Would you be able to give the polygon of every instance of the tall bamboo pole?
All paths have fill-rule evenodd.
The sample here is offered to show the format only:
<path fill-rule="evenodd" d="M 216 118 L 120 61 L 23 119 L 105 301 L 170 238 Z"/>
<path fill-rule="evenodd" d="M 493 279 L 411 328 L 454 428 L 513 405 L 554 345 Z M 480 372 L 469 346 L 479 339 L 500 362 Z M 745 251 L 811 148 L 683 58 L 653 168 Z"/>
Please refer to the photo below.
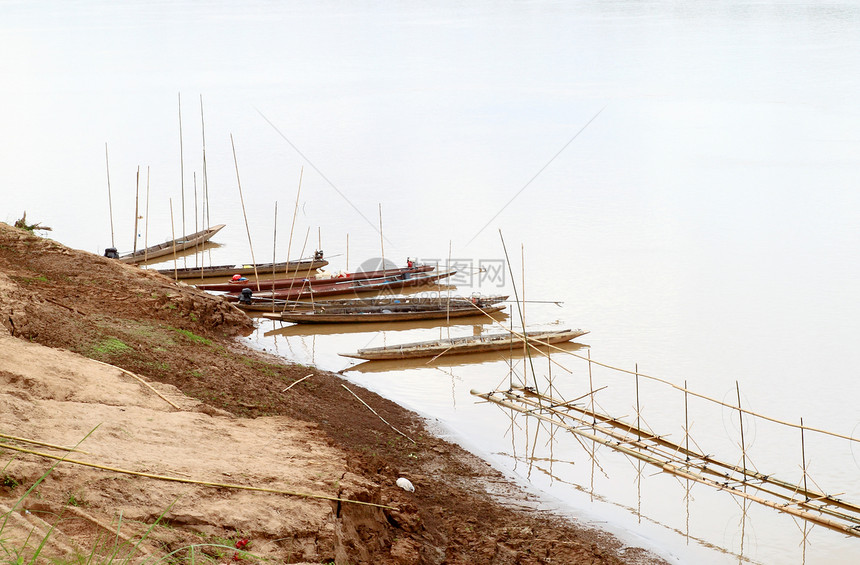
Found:
<path fill-rule="evenodd" d="M 381 250 L 382 266 L 383 276 L 385 276 L 385 271 L 386 269 L 385 264 L 384 241 L 383 231 L 382 214 L 382 207 L 380 202 L 379 205 L 379 224 L 380 240 Z"/>
<path fill-rule="evenodd" d="M 639 381 L 638 362 L 635 365 L 635 386 L 636 408 L 636 419 L 637 441 L 641 440 L 640 412 L 639 385 Z"/>
<path fill-rule="evenodd" d="M 740 431 L 741 444 L 742 456 L 742 461 L 744 476 L 744 483 L 746 483 L 746 460 L 745 445 L 743 425 L 743 413 L 741 410 L 741 401 L 739 389 L 739 384 L 736 379 L 736 387 L 738 402 L 738 408 Z"/>
<path fill-rule="evenodd" d="M 193 174 L 194 207 L 195 233 L 199 231 L 198 224 L 198 204 L 197 185 L 197 181 L 196 170 Z M 199 249 L 200 245 L 198 241 L 195 244 L 195 266 L 196 268 L 198 259 L 200 260 L 201 272 L 201 279 L 203 276 L 203 267 L 202 256 L 199 255 L 200 251 Z"/>
<path fill-rule="evenodd" d="M 181 91 L 178 94 L 178 109 L 179 131 L 180 159 L 180 182 L 181 194 L 182 232 L 183 238 L 187 235 L 185 219 L 186 214 L 185 207 L 184 182 L 184 151 L 182 125 L 181 98 Z M 184 255 L 182 259 L 186 259 Z M 187 265 L 184 261 L 184 265 L 187 266 Z"/>
<path fill-rule="evenodd" d="M 687 387 L 687 381 L 685 378 L 684 385 L 684 396 L 685 418 L 685 448 L 689 454 L 689 429 L 688 406 L 688 395 L 686 391 Z M 690 458 L 688 454 L 685 460 L 689 462 Z"/>
<path fill-rule="evenodd" d="M 805 452 L 805 446 L 804 433 L 803 420 L 801 416 L 800 421 L 801 440 L 802 454 L 802 464 L 803 474 L 804 490 L 808 492 L 807 483 L 807 470 Z M 809 498 L 807 495 L 807 501 Z"/>
<path fill-rule="evenodd" d="M 238 188 L 243 214 L 251 255 L 255 279 L 258 283 L 258 290 L 259 288 L 259 277 L 249 227 L 243 196 L 235 147 L 232 133 L 231 132 L 230 137 L 237 179 Z"/>
<path fill-rule="evenodd" d="M 537 392 L 539 389 L 530 353 L 528 349 L 528 338 L 526 334 L 526 328 L 521 305 L 519 298 L 509 257 L 501 229 L 499 229 L 499 233 L 508 268 L 509 273 L 511 277 L 511 282 L 519 315 L 520 316 L 523 332 L 523 338 L 526 348 L 526 353 L 532 372 L 535 388 Z M 538 398 L 539 404 L 541 403 L 540 397 Z"/>
<path fill-rule="evenodd" d="M 300 168 L 300 176 L 297 191 L 296 199 L 289 237 L 285 270 L 285 277 L 289 272 L 289 265 L 291 249 L 291 244 L 293 236 L 300 196 L 303 174 L 303 167 Z"/>
<path fill-rule="evenodd" d="M 272 291 L 274 294 L 275 288 L 276 268 L 276 260 L 277 256 L 276 252 L 277 238 L 277 222 L 278 202 L 275 200 L 274 207 L 274 218 L 273 223 L 274 227 L 273 232 L 273 249 L 272 272 Z M 273 294 L 272 299 L 272 312 L 275 312 L 275 299 Z"/>
<path fill-rule="evenodd" d="M 201 128 L 202 142 L 203 181 L 203 198 L 204 202 L 203 207 L 203 214 L 205 214 L 205 221 L 203 227 L 205 230 L 209 225 L 209 210 L 208 179 L 206 153 L 205 136 L 205 126 L 202 93 L 200 99 Z"/>
<path fill-rule="evenodd" d="M 589 383 L 590 405 L 590 409 L 593 414 L 594 412 L 594 393 L 592 373 L 592 365 L 590 355 L 590 348 L 587 352 L 588 358 L 588 367 Z M 596 424 L 596 418 L 593 417 L 592 424 Z"/>
<path fill-rule="evenodd" d="M 171 232 L 173 240 L 173 254 L 174 270 L 175 280 L 178 280 L 177 253 L 176 252 L 176 240 L 174 226 L 174 220 L 172 202 L 172 198 L 170 198 L 169 201 L 170 212 Z"/>
<path fill-rule="evenodd" d="M 137 250 L 138 224 L 139 208 L 139 185 L 140 169 L 139 165 L 137 169 L 136 180 L 135 210 L 134 229 L 134 234 L 133 255 Z"/>
<path fill-rule="evenodd" d="M 116 248 L 115 240 L 115 236 L 113 219 L 112 208 L 112 201 L 110 179 L 109 168 L 108 145 L 106 141 L 105 146 L 106 172 L 107 178 L 108 197 L 109 203 L 109 215 L 111 231 L 111 247 Z"/>
<path fill-rule="evenodd" d="M 144 254 L 144 263 L 146 263 L 148 259 L 148 220 L 149 216 L 150 176 L 150 167 L 147 165 L 146 199 L 145 206 L 145 217 L 144 240 L 145 251 Z M 175 241 L 174 243 L 174 249 L 175 247 Z"/>

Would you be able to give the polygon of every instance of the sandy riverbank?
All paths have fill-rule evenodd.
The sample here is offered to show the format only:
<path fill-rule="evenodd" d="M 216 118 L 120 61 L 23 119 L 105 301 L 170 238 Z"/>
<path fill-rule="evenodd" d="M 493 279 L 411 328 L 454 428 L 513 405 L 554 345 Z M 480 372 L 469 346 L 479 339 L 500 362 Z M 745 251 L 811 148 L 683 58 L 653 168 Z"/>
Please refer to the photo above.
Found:
<path fill-rule="evenodd" d="M 0 514 L 12 511 L 0 535 L 0 550 L 31 554 L 53 526 L 43 557 L 98 554 L 107 556 L 125 541 L 146 538 L 136 551 L 140 557 L 208 555 L 213 561 L 270 559 L 280 563 L 403 564 L 661 563 L 641 549 L 626 547 L 606 533 L 536 510 L 536 502 L 480 459 L 432 435 L 418 416 L 368 391 L 348 385 L 402 435 L 390 428 L 346 390 L 341 377 L 256 352 L 237 344 L 235 337 L 252 330 L 252 320 L 226 302 L 151 272 L 66 247 L 0 223 L 0 433 L 62 446 L 81 445 L 68 458 L 111 470 L 62 461 L 26 498 L 25 493 L 56 461 L 45 457 L 11 450 L 12 446 L 63 458 L 66 451 L 9 440 L 0 445 Z M 398 477 L 407 477 L 416 487 L 412 493 L 395 486 Z M 228 549 L 246 538 L 247 555 Z M 283 390 L 306 375 L 313 375 L 288 390 Z"/>

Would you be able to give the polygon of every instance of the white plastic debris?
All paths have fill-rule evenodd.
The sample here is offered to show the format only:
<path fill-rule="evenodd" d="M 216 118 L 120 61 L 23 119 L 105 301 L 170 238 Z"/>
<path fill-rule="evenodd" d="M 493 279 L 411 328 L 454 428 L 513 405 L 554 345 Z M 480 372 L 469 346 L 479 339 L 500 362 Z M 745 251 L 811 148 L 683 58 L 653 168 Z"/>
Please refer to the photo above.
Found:
<path fill-rule="evenodd" d="M 414 492 L 415 488 L 413 484 L 407 479 L 403 477 L 399 477 L 396 481 L 397 486 L 409 492 Z"/>

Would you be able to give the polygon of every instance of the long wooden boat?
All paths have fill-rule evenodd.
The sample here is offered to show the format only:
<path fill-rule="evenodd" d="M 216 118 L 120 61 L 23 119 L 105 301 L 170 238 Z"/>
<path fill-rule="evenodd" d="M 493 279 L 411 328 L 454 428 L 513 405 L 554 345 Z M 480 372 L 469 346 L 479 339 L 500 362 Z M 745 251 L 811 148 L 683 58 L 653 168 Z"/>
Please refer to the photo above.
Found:
<path fill-rule="evenodd" d="M 217 232 L 224 228 L 226 224 L 220 224 L 203 230 L 153 246 L 120 256 L 119 260 L 125 263 L 137 263 L 179 252 L 204 243 L 214 236 Z"/>
<path fill-rule="evenodd" d="M 326 300 L 315 302 L 252 297 L 250 305 L 239 301 L 235 305 L 246 312 L 263 312 L 304 311 L 323 308 L 340 307 L 381 306 L 393 304 L 432 304 L 443 309 L 449 305 L 461 306 L 466 305 L 476 305 L 481 308 L 497 304 L 508 299 L 508 295 L 491 295 L 493 296 L 453 297 L 443 297 L 437 296 L 429 297 L 421 296 L 354 299 Z"/>
<path fill-rule="evenodd" d="M 266 313 L 263 317 L 297 323 L 345 323 L 388 322 L 415 320 L 442 319 L 473 316 L 482 312 L 489 313 L 500 311 L 506 307 L 502 305 L 494 305 L 479 309 L 475 305 L 467 304 L 443 308 L 433 305 L 422 306 L 409 304 L 405 305 L 392 304 L 380 306 L 348 307 L 336 307 L 303 312 Z"/>
<path fill-rule="evenodd" d="M 253 297 L 291 300 L 314 300 L 319 297 L 346 295 L 387 290 L 396 291 L 405 288 L 430 284 L 454 274 L 455 270 L 450 271 L 421 273 L 416 274 L 406 273 L 399 275 L 368 279 L 312 285 L 306 284 L 296 288 L 253 293 Z M 239 293 L 232 293 L 224 296 L 228 301 L 238 301 Z"/>
<path fill-rule="evenodd" d="M 264 336 L 269 337 L 273 336 L 292 337 L 347 335 L 359 333 L 392 332 L 407 332 L 418 329 L 424 330 L 442 327 L 451 327 L 472 328 L 499 323 L 505 324 L 510 318 L 505 310 L 485 314 L 475 309 L 475 315 L 454 318 L 428 319 L 397 322 L 383 321 L 360 323 L 281 324 L 273 324 L 271 329 L 264 332 Z M 560 343 L 558 347 L 565 345 Z"/>
<path fill-rule="evenodd" d="M 523 336 L 509 333 L 498 333 L 409 343 L 380 347 L 359 349 L 356 353 L 341 353 L 342 356 L 367 360 L 379 360 L 402 359 L 494 351 L 513 348 L 517 349 L 523 347 Z M 572 330 L 568 329 L 557 331 L 544 331 L 526 332 L 525 337 L 530 344 L 536 345 L 555 344 L 569 341 L 588 333 L 588 331 L 578 329 Z"/>
<path fill-rule="evenodd" d="M 317 285 L 332 284 L 360 280 L 381 278 L 387 276 L 401 275 L 407 273 L 420 273 L 434 270 L 433 265 L 419 266 L 398 268 L 375 271 L 362 271 L 343 274 L 335 277 L 321 278 L 308 278 L 304 277 L 282 278 L 255 281 L 249 280 L 237 282 L 210 283 L 196 284 L 197 289 L 210 291 L 239 292 L 248 287 L 254 291 L 267 291 L 295 287 L 300 287 L 304 285 Z M 259 274 L 265 274 L 266 271 L 261 270 Z M 270 266 L 268 272 L 272 271 Z"/>
<path fill-rule="evenodd" d="M 457 355 L 439 355 L 432 357 L 420 357 L 404 359 L 376 360 L 356 360 L 356 364 L 343 369 L 341 372 L 382 373 L 415 369 L 460 367 L 468 365 L 476 365 L 522 359 L 526 358 L 526 353 L 520 344 L 518 347 L 508 348 L 493 351 L 479 352 Z M 578 352 L 586 349 L 590 346 L 574 341 L 568 341 L 544 346 L 532 344 L 527 355 L 538 355 L 536 350 L 544 352 L 540 355 L 566 352 Z M 311 328 L 344 327 L 331 325 L 307 325 L 291 324 L 283 328 Z M 358 327 L 362 325 L 345 326 L 350 327 Z"/>
<path fill-rule="evenodd" d="M 192 267 L 173 269 L 159 269 L 158 272 L 172 278 L 176 276 L 180 280 L 229 277 L 235 274 L 247 275 L 255 273 L 255 264 L 243 264 L 241 265 L 223 265 L 192 268 Z M 256 270 L 257 274 L 283 273 L 296 276 L 306 274 L 322 268 L 330 263 L 319 255 L 314 258 L 303 259 L 273 263 L 256 263 Z"/>

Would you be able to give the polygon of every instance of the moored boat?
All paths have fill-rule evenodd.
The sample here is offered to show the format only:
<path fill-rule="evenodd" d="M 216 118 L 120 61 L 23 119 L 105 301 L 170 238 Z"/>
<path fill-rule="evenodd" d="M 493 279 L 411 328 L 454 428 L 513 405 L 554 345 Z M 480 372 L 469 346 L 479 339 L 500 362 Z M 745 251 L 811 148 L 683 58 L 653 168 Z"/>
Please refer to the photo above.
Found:
<path fill-rule="evenodd" d="M 317 308 L 311 311 L 299 312 L 265 313 L 263 317 L 297 323 L 343 323 L 390 322 L 414 320 L 442 319 L 481 315 L 500 311 L 504 309 L 503 305 L 492 305 L 481 307 L 471 303 L 442 307 L 432 304 L 425 305 L 417 304 L 395 304 L 368 306 L 341 306 Z"/>
<path fill-rule="evenodd" d="M 360 271 L 323 278 L 308 278 L 304 277 L 280 278 L 253 281 L 249 280 L 235 282 L 209 283 L 196 284 L 197 289 L 211 291 L 239 292 L 245 288 L 249 288 L 253 291 L 271 291 L 285 288 L 331 284 L 370 279 L 376 279 L 388 276 L 402 275 L 406 273 L 419 273 L 433 270 L 433 265 L 397 268 L 377 271 Z M 259 274 L 266 274 L 266 270 L 260 269 Z M 272 270 L 270 265 L 268 272 Z"/>
<path fill-rule="evenodd" d="M 172 278 L 175 277 L 180 280 L 225 277 L 229 277 L 235 274 L 246 275 L 255 273 L 260 274 L 281 273 L 295 277 L 313 272 L 326 266 L 330 263 L 323 258 L 322 251 L 315 253 L 314 258 L 303 259 L 273 263 L 267 263 L 211 266 L 191 268 L 193 267 L 174 269 L 159 269 L 158 272 Z"/>
<path fill-rule="evenodd" d="M 159 244 L 135 251 L 135 252 L 119 256 L 119 260 L 125 263 L 139 263 L 179 252 L 202 244 L 206 242 L 225 226 L 223 223 L 197 232 Z"/>
<path fill-rule="evenodd" d="M 360 349 L 355 353 L 341 353 L 342 356 L 367 360 L 379 360 L 402 359 L 494 351 L 511 348 L 518 349 L 522 347 L 525 340 L 530 346 L 562 343 L 572 340 L 590 332 L 581 329 L 556 331 L 537 331 L 524 334 L 507 333 L 489 334 L 407 343 L 381 347 Z"/>
<path fill-rule="evenodd" d="M 458 306 L 471 304 L 483 307 L 497 304 L 508 299 L 508 295 L 478 296 L 465 297 L 457 296 L 450 297 L 438 296 L 419 296 L 407 296 L 372 298 L 356 299 L 326 299 L 315 302 L 252 297 L 250 304 L 240 301 L 235 305 L 243 310 L 252 312 L 293 311 L 304 311 L 322 308 L 359 306 L 381 306 L 393 304 L 432 304 L 442 308 L 452 305 Z"/>
<path fill-rule="evenodd" d="M 292 300 L 308 300 L 322 297 L 384 291 L 395 291 L 405 288 L 430 284 L 453 275 L 456 271 L 450 270 L 441 272 L 411 273 L 367 279 L 311 285 L 305 280 L 301 286 L 254 293 L 252 297 L 261 298 Z M 232 293 L 224 296 L 228 301 L 239 301 L 239 293 Z"/>

